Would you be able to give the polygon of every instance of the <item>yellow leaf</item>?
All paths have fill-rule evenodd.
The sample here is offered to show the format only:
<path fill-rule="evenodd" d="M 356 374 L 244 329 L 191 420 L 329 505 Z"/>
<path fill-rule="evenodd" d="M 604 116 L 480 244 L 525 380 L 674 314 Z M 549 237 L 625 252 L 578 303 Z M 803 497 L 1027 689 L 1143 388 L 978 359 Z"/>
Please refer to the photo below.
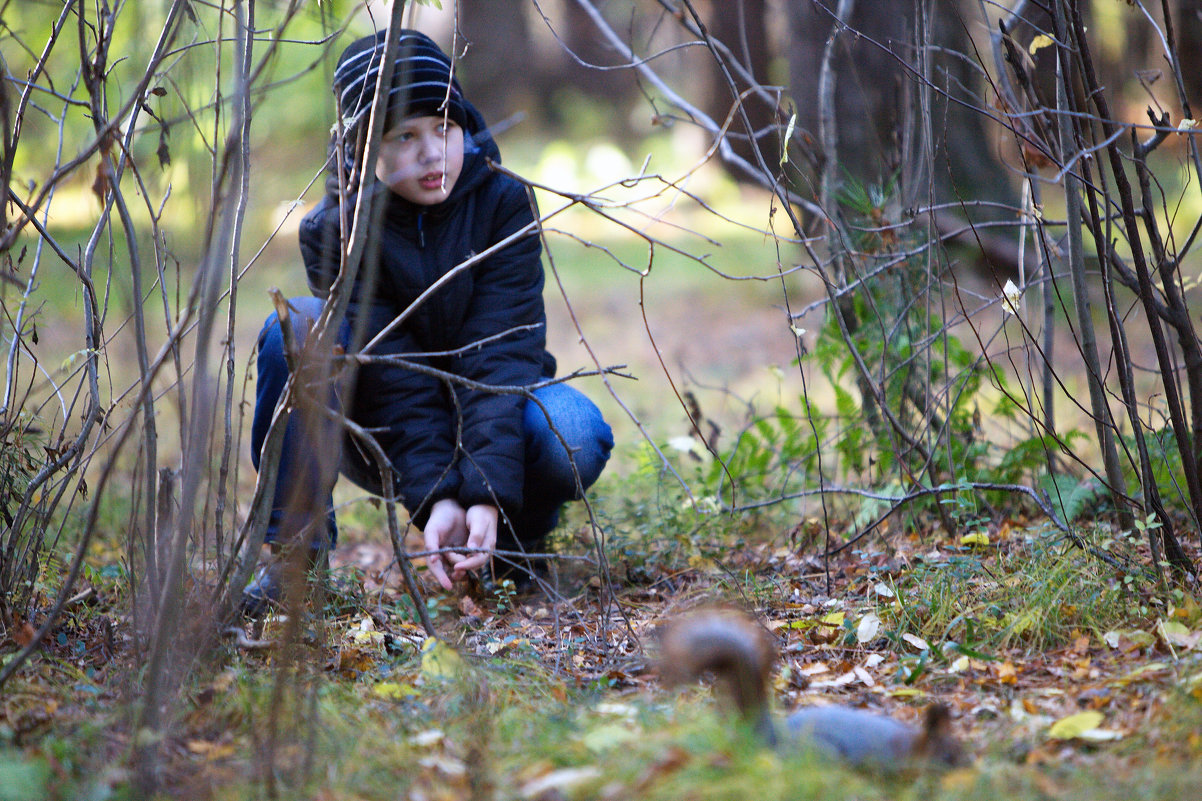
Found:
<path fill-rule="evenodd" d="M 1202 702 L 1202 672 L 1201 672 L 1190 677 L 1186 682 L 1187 692 L 1196 700 Z"/>
<path fill-rule="evenodd" d="M 984 531 L 977 531 L 963 536 L 960 541 L 962 545 L 971 546 L 986 546 L 990 544 L 990 539 L 988 533 Z"/>
<path fill-rule="evenodd" d="M 904 687 L 889 689 L 886 694 L 893 697 L 904 698 L 911 698 L 920 697 L 925 695 L 924 691 L 916 688 Z"/>
<path fill-rule="evenodd" d="M 427 639 L 422 648 L 422 658 L 421 673 L 424 678 L 442 680 L 454 678 L 464 669 L 464 662 L 458 653 L 448 644 L 436 638 L 432 637 Z"/>
<path fill-rule="evenodd" d="M 357 645 L 365 645 L 382 644 L 384 641 L 384 633 L 379 631 L 356 629 L 350 632 L 350 637 L 353 643 Z"/>
<path fill-rule="evenodd" d="M 822 616 L 820 619 L 821 624 L 835 628 L 841 628 L 845 619 L 845 613 L 841 611 L 832 612 Z"/>
<path fill-rule="evenodd" d="M 1153 662 L 1140 666 L 1129 673 L 1110 682 L 1111 686 L 1126 686 L 1137 681 L 1147 678 L 1152 678 L 1154 674 L 1158 673 L 1167 669 L 1168 667 L 1167 663 L 1161 662 Z"/>
<path fill-rule="evenodd" d="M 1175 616 L 1188 622 L 1195 622 L 1202 618 L 1202 610 L 1194 596 L 1187 594 L 1183 599 L 1180 606 L 1175 611 Z"/>
<path fill-rule="evenodd" d="M 1055 722 L 1049 729 L 1049 737 L 1053 739 L 1066 740 L 1080 738 L 1084 733 L 1098 728 L 1105 718 L 1101 712 L 1091 710 L 1068 716 Z"/>
<path fill-rule="evenodd" d="M 1036 623 L 1035 614 L 1030 610 L 1024 610 L 1021 614 L 1007 613 L 1004 618 L 1004 625 L 1008 627 L 1016 634 L 1021 634 L 1031 629 Z"/>
<path fill-rule="evenodd" d="M 1054 43 L 1054 40 L 1049 36 L 1045 34 L 1039 34 L 1034 38 L 1029 46 L 1028 51 L 1033 56 L 1037 51 Z"/>
<path fill-rule="evenodd" d="M 776 628 L 785 628 L 797 630 L 804 630 L 813 628 L 818 624 L 811 619 L 801 619 L 787 622 L 783 622 Z"/>
<path fill-rule="evenodd" d="M 929 651 L 931 646 L 922 638 L 911 633 L 906 633 L 902 635 L 902 639 L 917 650 L 922 651 Z"/>
<path fill-rule="evenodd" d="M 233 755 L 239 750 L 236 744 L 230 743 L 211 742 L 197 739 L 187 741 L 186 746 L 191 753 L 202 756 L 211 761 L 222 759 Z"/>
<path fill-rule="evenodd" d="M 1130 653 L 1143 649 L 1149 649 L 1156 644 L 1156 637 L 1153 632 L 1137 630 L 1115 630 L 1104 633 L 1103 640 L 1108 646 L 1124 653 Z"/>
<path fill-rule="evenodd" d="M 373 693 L 377 696 L 387 699 L 394 700 L 399 700 L 409 696 L 419 695 L 419 693 L 412 685 L 393 682 L 379 682 L 373 689 Z"/>

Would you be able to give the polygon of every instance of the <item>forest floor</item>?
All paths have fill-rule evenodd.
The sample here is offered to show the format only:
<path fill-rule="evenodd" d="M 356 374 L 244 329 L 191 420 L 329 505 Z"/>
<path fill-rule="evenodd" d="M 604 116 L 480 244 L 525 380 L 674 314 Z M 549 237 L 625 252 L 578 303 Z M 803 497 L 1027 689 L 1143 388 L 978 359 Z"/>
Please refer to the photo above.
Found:
<path fill-rule="evenodd" d="M 1108 565 L 1020 518 L 961 535 L 896 528 L 822 560 L 823 526 L 811 519 L 791 529 L 720 530 L 709 515 L 690 536 L 626 537 L 609 555 L 609 582 L 579 561 L 561 561 L 553 573 L 558 591 L 522 595 L 467 586 L 458 594 L 425 591 L 440 639 L 429 638 L 418 624 L 387 551 L 375 538 L 350 536 L 337 551 L 322 614 L 312 606 L 292 630 L 279 614 L 207 648 L 170 697 L 168 736 L 158 744 L 161 798 L 457 799 L 710 798 L 1189 798 L 1202 778 L 1202 610 L 1188 592 L 1141 592 L 1139 539 L 1091 539 L 1116 558 Z M 133 754 L 146 745 L 132 726 L 133 634 L 116 560 L 98 551 L 83 592 L 37 655 L 6 688 L 0 710 L 0 800 L 136 798 Z M 955 732 L 974 759 L 970 766 L 947 772 L 857 773 L 804 752 L 774 754 L 717 704 L 706 687 L 663 688 L 655 665 L 655 629 L 686 610 L 718 601 L 754 612 L 773 635 L 780 654 L 772 689 L 778 711 L 831 702 L 874 709 L 914 722 L 932 701 L 950 707 Z M 586 556 L 589 528 L 570 522 L 559 551 Z"/>

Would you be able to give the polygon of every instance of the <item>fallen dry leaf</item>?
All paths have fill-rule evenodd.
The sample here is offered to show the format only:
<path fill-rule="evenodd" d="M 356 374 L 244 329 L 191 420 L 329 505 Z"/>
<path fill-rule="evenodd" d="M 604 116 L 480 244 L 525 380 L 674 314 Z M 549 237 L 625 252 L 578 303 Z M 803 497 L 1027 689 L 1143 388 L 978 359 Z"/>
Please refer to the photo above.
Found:
<path fill-rule="evenodd" d="M 232 756 L 239 750 L 236 744 L 229 742 L 223 743 L 194 739 L 187 741 L 186 746 L 189 752 L 203 757 L 207 760 L 213 761 Z"/>
<path fill-rule="evenodd" d="M 1192 631 L 1183 624 L 1177 621 L 1160 620 L 1156 628 L 1156 633 L 1165 644 L 1174 650 L 1189 650 L 1195 647 L 1202 639 L 1202 631 Z"/>
<path fill-rule="evenodd" d="M 1049 738 L 1064 740 L 1079 738 L 1085 732 L 1097 728 L 1104 720 L 1103 713 L 1091 710 L 1064 717 L 1058 720 L 1050 727 L 1048 734 Z"/>
<path fill-rule="evenodd" d="M 529 782 L 520 789 L 521 797 L 528 799 L 537 799 L 550 790 L 568 790 L 586 782 L 599 778 L 602 774 L 599 769 L 589 766 L 584 767 L 566 768 L 553 771 Z"/>
<path fill-rule="evenodd" d="M 12 635 L 15 642 L 22 648 L 27 647 L 33 640 L 36 635 L 36 629 L 29 621 L 25 621 L 18 626 Z"/>
<path fill-rule="evenodd" d="M 471 617 L 483 618 L 485 614 L 474 601 L 470 596 L 465 594 L 460 599 L 458 607 L 460 611 L 464 616 Z"/>
<path fill-rule="evenodd" d="M 881 625 L 881 621 L 878 615 L 874 612 L 870 612 L 863 617 L 858 623 L 856 631 L 857 642 L 860 644 L 865 644 L 870 642 L 876 638 Z"/>

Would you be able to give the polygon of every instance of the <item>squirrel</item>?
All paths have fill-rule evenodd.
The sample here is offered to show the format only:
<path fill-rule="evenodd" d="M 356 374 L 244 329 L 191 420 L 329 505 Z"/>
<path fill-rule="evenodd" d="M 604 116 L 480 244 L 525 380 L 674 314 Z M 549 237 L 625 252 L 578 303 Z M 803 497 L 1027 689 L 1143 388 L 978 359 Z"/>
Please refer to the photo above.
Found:
<path fill-rule="evenodd" d="M 747 615 L 731 610 L 706 610 L 668 624 L 660 633 L 660 674 L 667 684 L 674 685 L 694 680 L 709 672 L 741 715 L 770 746 L 779 748 L 783 741 L 811 747 L 856 766 L 894 771 L 917 765 L 961 765 L 966 761 L 962 744 L 952 735 L 948 710 L 937 703 L 927 708 L 923 725 L 919 728 L 885 715 L 846 706 L 807 707 L 790 714 L 779 727 L 769 712 L 769 690 L 777 652 L 768 633 Z"/>

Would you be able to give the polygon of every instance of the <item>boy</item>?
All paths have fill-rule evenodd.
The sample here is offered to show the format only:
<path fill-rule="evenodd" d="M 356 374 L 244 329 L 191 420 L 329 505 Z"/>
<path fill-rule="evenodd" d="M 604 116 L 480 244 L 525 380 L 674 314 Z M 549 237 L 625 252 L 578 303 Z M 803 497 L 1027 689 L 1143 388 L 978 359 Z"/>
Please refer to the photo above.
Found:
<path fill-rule="evenodd" d="M 554 375 L 555 359 L 546 351 L 541 247 L 531 201 L 523 183 L 489 169 L 487 162 L 501 157 L 479 113 L 463 96 L 447 56 L 425 34 L 403 29 L 399 38 L 380 152 L 373 166 L 359 163 L 385 46 L 385 31 L 354 41 L 339 58 L 333 81 L 348 145 L 343 167 L 351 203 L 361 180 L 383 197 L 384 211 L 367 235 L 371 244 L 352 291 L 339 342 L 347 348 L 351 331 L 362 326 L 368 342 L 454 266 L 531 226 L 507 245 L 456 276 L 425 299 L 371 351 L 372 355 L 398 355 L 485 386 L 530 386 Z M 558 520 L 558 508 L 595 482 L 613 447 L 612 432 L 593 403 L 565 383 L 536 389 L 537 404 L 519 395 L 493 393 L 396 365 L 369 363 L 360 367 L 347 416 L 375 436 L 395 468 L 397 493 L 431 550 L 458 545 L 484 552 L 431 555 L 428 568 L 444 588 L 487 563 L 494 548 L 537 551 Z M 266 538 L 274 546 L 306 546 L 312 565 L 337 539 L 329 495 L 336 476 L 316 465 L 312 455 L 339 444 L 339 437 L 307 437 L 296 418 L 288 420 L 274 502 Z M 338 270 L 343 246 L 340 208 L 337 163 L 333 161 L 326 196 L 301 220 L 300 245 L 313 297 L 290 300 L 292 336 L 301 344 Z M 255 467 L 288 372 L 279 320 L 273 313 L 265 325 L 258 343 L 258 379 L 251 443 Z M 282 563 L 265 567 L 244 591 L 244 611 L 259 616 L 282 595 Z M 342 473 L 370 491 L 380 491 L 378 469 L 348 438 L 338 464 Z M 325 502 L 323 513 L 313 514 L 313 498 Z"/>

